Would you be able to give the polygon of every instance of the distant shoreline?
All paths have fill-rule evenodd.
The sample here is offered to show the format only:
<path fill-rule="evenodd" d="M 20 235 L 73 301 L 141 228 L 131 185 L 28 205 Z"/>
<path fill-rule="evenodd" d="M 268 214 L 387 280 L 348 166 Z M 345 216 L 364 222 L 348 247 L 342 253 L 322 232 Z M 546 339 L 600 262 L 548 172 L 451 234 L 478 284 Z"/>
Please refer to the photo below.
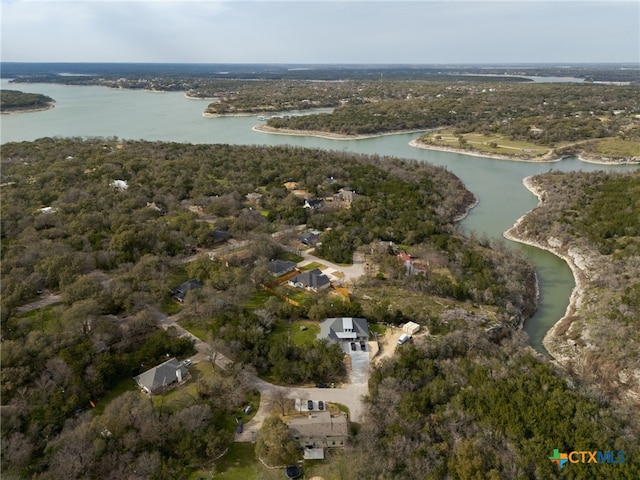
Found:
<path fill-rule="evenodd" d="M 471 156 L 502 160 L 532 163 L 552 163 L 561 161 L 568 157 L 550 156 L 546 155 L 537 159 L 531 159 L 521 158 L 514 156 L 504 155 L 478 151 L 462 149 L 451 147 L 435 146 L 419 142 L 417 138 L 409 142 L 410 146 L 417 148 L 454 153 Z M 581 162 L 604 165 L 630 165 L 640 164 L 640 158 L 633 157 L 629 159 L 612 159 L 605 157 L 589 157 L 579 154 L 570 156 L 576 156 Z"/>
<path fill-rule="evenodd" d="M 551 163 L 561 161 L 561 157 L 546 158 L 542 157 L 538 159 L 529 159 L 506 155 L 489 153 L 490 152 L 483 152 L 475 150 L 470 150 L 452 147 L 436 146 L 423 143 L 418 141 L 418 139 L 414 139 L 409 142 L 409 145 L 416 148 L 454 153 L 471 156 L 495 159 L 499 160 L 516 161 L 530 163 Z"/>
<path fill-rule="evenodd" d="M 257 125 L 251 128 L 252 130 L 264 133 L 287 135 L 308 136 L 338 140 L 356 140 L 393 135 L 412 133 L 421 133 L 429 130 L 430 129 L 409 130 L 397 131 L 373 134 L 359 135 L 351 135 L 336 133 L 320 131 L 282 129 L 278 129 L 265 125 Z"/>
<path fill-rule="evenodd" d="M 29 108 L 20 109 L 5 111 L 0 112 L 0 114 L 5 115 L 24 113 L 30 113 L 42 111 L 46 111 L 54 108 L 55 107 L 55 103 L 51 103 L 46 106 L 41 107 Z"/>

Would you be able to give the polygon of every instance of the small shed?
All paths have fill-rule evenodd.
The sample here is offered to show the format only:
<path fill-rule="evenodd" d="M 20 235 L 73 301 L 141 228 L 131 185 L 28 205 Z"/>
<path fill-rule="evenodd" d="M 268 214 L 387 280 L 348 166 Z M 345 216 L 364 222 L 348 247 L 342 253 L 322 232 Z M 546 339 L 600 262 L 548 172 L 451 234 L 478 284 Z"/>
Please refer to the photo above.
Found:
<path fill-rule="evenodd" d="M 403 325 L 402 330 L 407 333 L 407 334 L 412 335 L 416 334 L 420 329 L 420 325 L 416 324 L 418 323 L 412 322 L 410 321 Z"/>

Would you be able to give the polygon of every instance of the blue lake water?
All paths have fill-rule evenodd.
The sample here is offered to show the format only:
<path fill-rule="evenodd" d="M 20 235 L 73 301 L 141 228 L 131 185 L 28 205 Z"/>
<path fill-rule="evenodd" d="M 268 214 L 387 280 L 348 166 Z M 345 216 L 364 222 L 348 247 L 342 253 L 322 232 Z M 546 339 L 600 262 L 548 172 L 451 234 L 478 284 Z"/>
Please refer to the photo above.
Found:
<path fill-rule="evenodd" d="M 210 101 L 189 99 L 182 93 L 155 93 L 146 91 L 109 89 L 104 87 L 83 87 L 46 84 L 10 84 L 3 79 L 2 88 L 45 94 L 56 100 L 55 108 L 46 111 L 4 115 L 0 119 L 0 139 L 2 143 L 13 141 L 28 141 L 43 137 L 111 137 L 196 143 L 216 143 L 262 145 L 290 145 L 415 159 L 446 167 L 462 179 L 466 185 L 479 199 L 479 203 L 461 223 L 459 228 L 498 238 L 522 215 L 536 205 L 537 199 L 521 184 L 524 177 L 552 170 L 565 171 L 584 170 L 630 171 L 638 166 L 607 166 L 585 163 L 574 158 L 552 163 L 531 163 L 500 160 L 413 148 L 408 143 L 420 134 L 402 134 L 355 140 L 340 140 L 302 136 L 269 134 L 253 131 L 252 127 L 261 123 L 256 116 L 205 118 L 201 115 Z M 508 242 L 510 246 L 519 250 L 536 265 L 540 286 L 540 304 L 538 312 L 524 325 L 532 346 L 543 352 L 542 342 L 545 333 L 565 312 L 574 283 L 571 273 L 565 262 L 553 255 L 535 248 Z"/>

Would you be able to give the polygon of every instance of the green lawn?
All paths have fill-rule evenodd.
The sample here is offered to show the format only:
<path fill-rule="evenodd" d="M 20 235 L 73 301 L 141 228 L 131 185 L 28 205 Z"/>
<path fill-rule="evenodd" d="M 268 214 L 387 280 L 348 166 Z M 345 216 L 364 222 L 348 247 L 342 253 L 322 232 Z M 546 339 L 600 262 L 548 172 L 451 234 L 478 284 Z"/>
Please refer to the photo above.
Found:
<path fill-rule="evenodd" d="M 223 457 L 216 461 L 210 470 L 196 472 L 190 478 L 190 480 L 195 480 L 200 478 L 220 480 L 258 480 L 264 478 L 270 472 L 255 459 L 255 445 L 250 443 L 234 443 L 230 447 L 227 453 Z"/>
<path fill-rule="evenodd" d="M 249 302 L 247 303 L 246 308 L 253 310 L 258 309 L 264 307 L 265 303 L 271 296 L 267 291 L 260 289 L 256 289 L 253 293 L 251 298 Z"/>
<path fill-rule="evenodd" d="M 111 389 L 107 395 L 106 395 L 96 403 L 96 408 L 92 411 L 97 415 L 101 415 L 108 404 L 116 398 L 122 394 L 127 391 L 133 391 L 138 389 L 132 377 L 128 377 L 122 379 Z"/>
<path fill-rule="evenodd" d="M 58 325 L 59 315 L 57 307 L 61 303 L 57 303 L 26 312 L 18 317 L 21 325 L 10 326 L 18 330 L 25 329 L 25 331 L 38 330 L 45 331 L 49 331 L 60 328 Z"/>
<path fill-rule="evenodd" d="M 234 443 L 229 449 L 227 453 L 217 461 L 208 469 L 204 469 L 194 472 L 189 478 L 189 480 L 198 480 L 202 479 L 213 480 L 281 480 L 285 478 L 284 472 L 283 468 L 267 468 L 256 459 L 255 454 L 255 445 L 250 443 Z M 314 476 L 314 472 L 322 473 L 321 470 L 326 462 L 320 461 L 305 461 L 302 467 L 303 471 L 303 478 L 310 478 Z"/>
<path fill-rule="evenodd" d="M 168 299 L 161 307 L 161 311 L 165 313 L 170 316 L 178 313 L 181 309 L 181 305 L 175 301 L 171 299 Z"/>
<path fill-rule="evenodd" d="M 162 395 L 156 395 L 152 397 L 153 402 L 156 409 L 167 409 L 171 410 L 183 408 L 196 403 L 197 393 L 197 389 L 196 385 L 198 380 L 202 377 L 213 373 L 213 367 L 209 362 L 203 361 L 189 367 L 191 377 L 186 383 L 175 388 Z"/>
<path fill-rule="evenodd" d="M 290 325 L 284 322 L 278 322 L 275 327 L 271 335 L 275 337 L 280 336 L 285 338 L 289 337 L 292 344 L 298 346 L 300 346 L 314 342 L 320 332 L 320 327 L 316 322 L 305 320 L 293 321 Z M 307 327 L 304 330 L 300 327 Z"/>
<path fill-rule="evenodd" d="M 312 262 L 302 267 L 300 267 L 300 270 L 305 271 L 309 271 L 314 269 L 317 268 L 321 270 L 327 268 L 327 266 L 322 264 L 318 262 Z"/>
<path fill-rule="evenodd" d="M 531 142 L 511 140 L 501 135 L 488 135 L 476 133 L 468 133 L 461 136 L 466 143 L 461 145 L 457 135 L 455 135 L 450 131 L 440 131 L 435 133 L 427 135 L 423 138 L 427 139 L 430 144 L 437 146 L 456 148 L 470 148 L 471 150 L 493 154 L 505 155 L 537 157 L 542 156 L 550 151 L 550 147 L 543 147 Z"/>
<path fill-rule="evenodd" d="M 289 261 L 297 263 L 302 261 L 304 258 L 297 255 L 291 252 L 285 251 L 283 251 L 278 257 L 278 259 L 285 261 Z"/>
<path fill-rule="evenodd" d="M 606 138 L 604 139 L 597 140 L 596 145 L 598 154 L 608 157 L 617 158 L 637 157 L 640 156 L 640 141 L 624 140 L 620 138 Z"/>
<path fill-rule="evenodd" d="M 376 333 L 380 336 L 384 336 L 386 332 L 387 327 L 385 325 L 377 324 L 369 324 L 369 329 L 371 333 Z"/>
<path fill-rule="evenodd" d="M 192 334 L 202 340 L 206 340 L 208 332 L 209 332 L 207 327 L 205 323 L 199 322 L 186 320 L 182 320 L 177 323 L 184 328 Z"/>

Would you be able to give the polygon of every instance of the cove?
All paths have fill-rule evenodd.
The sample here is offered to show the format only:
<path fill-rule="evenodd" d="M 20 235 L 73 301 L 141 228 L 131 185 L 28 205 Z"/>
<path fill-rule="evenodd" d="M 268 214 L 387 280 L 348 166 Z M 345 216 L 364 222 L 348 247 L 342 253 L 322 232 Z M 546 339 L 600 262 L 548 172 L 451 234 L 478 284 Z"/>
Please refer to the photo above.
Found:
<path fill-rule="evenodd" d="M 609 166 L 585 163 L 573 158 L 551 163 L 532 163 L 501 160 L 413 148 L 408 143 L 420 134 L 400 134 L 355 140 L 341 140 L 293 135 L 276 135 L 253 131 L 252 127 L 260 122 L 256 116 L 204 118 L 202 113 L 211 100 L 187 99 L 182 92 L 159 93 L 137 90 L 122 90 L 93 86 L 68 86 L 49 84 L 12 84 L 3 79 L 2 88 L 45 94 L 56 100 L 55 108 L 46 111 L 3 115 L 0 121 L 0 142 L 29 141 L 44 137 L 116 137 L 124 139 L 138 140 L 259 145 L 285 145 L 416 159 L 445 167 L 459 177 L 480 202 L 458 226 L 465 232 L 501 239 L 503 234 L 518 218 L 536 205 L 537 199 L 521 184 L 524 177 L 550 171 L 629 171 L 639 168 L 631 165 Z M 545 354 L 542 340 L 547 330 L 564 315 L 574 283 L 571 271 L 563 260 L 545 251 L 507 241 L 509 246 L 518 250 L 536 266 L 540 290 L 539 310 L 524 326 L 533 348 Z"/>

